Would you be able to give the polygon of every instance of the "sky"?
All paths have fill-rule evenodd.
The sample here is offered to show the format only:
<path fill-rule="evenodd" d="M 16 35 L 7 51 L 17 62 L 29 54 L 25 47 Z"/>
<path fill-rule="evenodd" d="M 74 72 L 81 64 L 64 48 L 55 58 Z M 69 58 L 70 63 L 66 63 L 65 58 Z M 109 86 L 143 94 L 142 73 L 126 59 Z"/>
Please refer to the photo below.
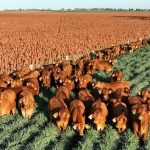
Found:
<path fill-rule="evenodd" d="M 0 10 L 9 9 L 20 9 L 18 8 L 26 9 L 30 9 L 34 8 L 39 9 L 49 9 L 47 8 L 54 9 L 58 9 L 65 8 L 65 9 L 69 8 L 73 9 L 74 8 L 126 8 L 124 9 L 133 8 L 150 9 L 150 0 L 0 0 Z"/>

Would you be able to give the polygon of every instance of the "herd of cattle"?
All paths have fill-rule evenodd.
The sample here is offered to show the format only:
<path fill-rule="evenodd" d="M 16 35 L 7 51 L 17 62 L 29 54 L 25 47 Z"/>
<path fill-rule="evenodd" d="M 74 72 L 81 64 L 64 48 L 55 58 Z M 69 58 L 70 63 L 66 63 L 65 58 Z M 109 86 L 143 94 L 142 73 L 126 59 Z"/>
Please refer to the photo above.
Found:
<path fill-rule="evenodd" d="M 85 128 L 89 128 L 87 122 L 92 121 L 98 131 L 103 131 L 105 127 L 106 122 L 113 122 L 115 126 L 120 133 L 124 131 L 129 127 L 133 127 L 134 135 L 144 141 L 148 138 L 148 127 L 150 123 L 150 91 L 147 89 L 142 89 L 138 95 L 134 96 L 130 96 L 130 83 L 123 80 L 123 75 L 121 70 L 114 70 L 109 83 L 99 81 L 97 82 L 92 82 L 92 75 L 95 70 L 111 72 L 117 56 L 129 51 L 134 52 L 136 48 L 142 47 L 148 43 L 148 39 L 142 39 L 128 44 L 116 46 L 99 51 L 92 52 L 87 54 L 78 60 L 74 61 L 64 60 L 64 61 L 53 64 L 46 65 L 40 68 L 35 68 L 31 65 L 28 67 L 24 67 L 20 70 L 17 70 L 10 74 L 0 74 L 0 116 L 14 114 L 17 107 L 23 117 L 31 119 L 34 109 L 35 103 L 34 96 L 39 93 L 41 87 L 49 87 L 54 86 L 56 89 L 56 95 L 49 100 L 47 105 L 49 112 L 49 116 L 50 120 L 55 122 L 59 130 L 65 130 L 69 123 L 82 137 Z M 72 101 L 70 100 L 72 91 L 76 93 L 76 98 Z"/>

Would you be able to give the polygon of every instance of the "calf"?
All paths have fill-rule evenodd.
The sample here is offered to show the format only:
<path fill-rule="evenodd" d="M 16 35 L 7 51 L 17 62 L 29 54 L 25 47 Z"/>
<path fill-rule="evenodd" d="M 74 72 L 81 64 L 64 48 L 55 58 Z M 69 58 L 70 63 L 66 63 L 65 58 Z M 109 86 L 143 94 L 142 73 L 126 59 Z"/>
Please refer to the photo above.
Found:
<path fill-rule="evenodd" d="M 82 136 L 83 136 L 84 132 L 85 127 L 86 128 L 90 128 L 89 127 L 86 123 L 85 125 L 85 107 L 82 101 L 78 100 L 75 100 L 71 102 L 69 110 L 70 110 L 72 123 L 73 124 L 73 128 L 79 132 L 79 135 Z"/>
<path fill-rule="evenodd" d="M 114 103 L 111 108 L 112 114 L 112 121 L 116 124 L 116 128 L 118 129 L 120 133 L 124 131 L 125 131 L 126 127 L 127 128 L 129 116 L 128 118 L 128 110 L 126 104 L 122 102 L 118 101 Z"/>
<path fill-rule="evenodd" d="M 9 89 L 8 89 L 4 90 L 4 91 L 0 93 L 0 116 L 6 115 L 9 116 L 12 111 L 12 114 L 14 114 L 16 109 L 16 94 L 13 90 Z"/>
<path fill-rule="evenodd" d="M 101 100 L 97 100 L 92 104 L 91 109 L 91 113 L 88 118 L 92 120 L 93 120 L 93 122 L 96 126 L 97 131 L 103 131 L 105 127 L 106 119 L 106 118 L 108 115 L 108 110 L 104 102 L 99 101 Z"/>
<path fill-rule="evenodd" d="M 20 110 L 23 117 L 30 119 L 33 113 L 35 104 L 33 95 L 32 94 L 29 90 L 23 90 L 19 95 L 19 101 L 18 106 Z"/>
<path fill-rule="evenodd" d="M 149 123 L 148 123 L 149 121 L 148 116 L 149 118 L 148 114 L 147 105 L 143 104 L 139 105 L 134 105 L 132 108 L 132 122 L 134 133 L 135 136 L 139 138 L 143 141 L 146 141 L 148 137 L 148 129 Z"/>
<path fill-rule="evenodd" d="M 122 78 L 123 75 L 121 70 L 115 70 L 112 75 L 111 78 L 111 82 L 122 81 L 123 77 Z"/>
<path fill-rule="evenodd" d="M 69 111 L 66 104 L 64 102 L 60 97 L 54 96 L 56 97 L 52 97 L 48 102 L 48 109 L 50 113 L 50 120 L 52 120 L 54 118 L 56 122 L 56 124 L 59 130 L 65 130 L 67 127 L 69 121 L 70 115 Z"/>

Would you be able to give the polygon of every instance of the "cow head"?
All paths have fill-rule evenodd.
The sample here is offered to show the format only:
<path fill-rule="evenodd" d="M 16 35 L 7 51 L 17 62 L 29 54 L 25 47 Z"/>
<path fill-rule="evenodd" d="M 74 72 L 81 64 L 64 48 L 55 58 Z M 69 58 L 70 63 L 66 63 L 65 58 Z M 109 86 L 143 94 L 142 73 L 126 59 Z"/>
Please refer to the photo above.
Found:
<path fill-rule="evenodd" d="M 89 115 L 89 117 L 88 118 L 94 121 L 92 122 L 95 124 L 97 131 L 103 131 L 105 127 L 106 117 L 107 116 L 105 116 L 98 110 L 96 110 L 93 114 Z"/>
<path fill-rule="evenodd" d="M 84 129 L 86 128 L 87 129 L 91 127 L 87 124 L 83 123 L 77 123 L 73 125 L 73 129 L 77 131 L 81 137 L 82 136 L 84 135 Z"/>
<path fill-rule="evenodd" d="M 112 120 L 116 125 L 116 127 L 119 131 L 121 134 L 124 130 L 125 132 L 125 130 L 127 126 L 127 118 L 124 114 L 124 113 L 120 115 L 112 119 Z"/>
<path fill-rule="evenodd" d="M 67 127 L 69 121 L 70 115 L 68 109 L 64 108 L 65 109 L 62 109 L 58 112 L 54 113 L 53 116 L 56 120 L 56 123 L 59 130 L 65 130 Z"/>
<path fill-rule="evenodd" d="M 140 93 L 139 94 L 143 99 L 145 102 L 149 97 L 150 99 L 150 91 L 146 89 L 142 89 Z"/>
<path fill-rule="evenodd" d="M 110 96 L 113 92 L 113 90 L 112 89 L 102 88 L 104 89 L 99 88 L 98 90 L 99 94 L 101 94 L 103 102 L 104 101 L 108 101 Z"/>

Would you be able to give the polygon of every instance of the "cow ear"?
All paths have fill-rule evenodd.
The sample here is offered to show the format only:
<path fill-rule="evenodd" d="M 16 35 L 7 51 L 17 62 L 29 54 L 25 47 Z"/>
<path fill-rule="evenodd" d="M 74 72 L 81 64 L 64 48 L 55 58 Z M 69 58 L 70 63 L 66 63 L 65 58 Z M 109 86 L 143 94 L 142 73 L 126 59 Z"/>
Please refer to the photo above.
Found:
<path fill-rule="evenodd" d="M 99 89 L 98 92 L 100 94 L 102 94 L 102 90 Z"/>
<path fill-rule="evenodd" d="M 116 118 L 113 118 L 112 120 L 115 124 L 116 122 Z"/>
<path fill-rule="evenodd" d="M 79 124 L 75 124 L 74 123 L 73 128 L 75 131 L 76 129 L 78 125 Z"/>
<path fill-rule="evenodd" d="M 56 118 L 58 117 L 58 112 L 57 112 L 53 114 L 53 117 Z"/>
<path fill-rule="evenodd" d="M 132 114 L 135 115 L 136 114 L 136 110 L 132 110 Z"/>
<path fill-rule="evenodd" d="M 140 95 L 141 95 L 141 91 L 137 94 Z"/>
<path fill-rule="evenodd" d="M 91 127 L 87 124 L 85 124 L 85 128 L 88 129 Z"/>
<path fill-rule="evenodd" d="M 112 77 L 115 77 L 115 73 L 114 74 L 113 72 Z"/>
<path fill-rule="evenodd" d="M 108 89 L 108 93 L 111 94 L 113 93 L 113 90 L 112 89 Z"/>
<path fill-rule="evenodd" d="M 42 77 L 40 77 L 39 80 L 40 82 L 42 79 Z"/>
<path fill-rule="evenodd" d="M 91 116 L 90 114 L 88 118 L 91 120 L 92 120 L 93 116 L 93 114 L 91 114 Z"/>

